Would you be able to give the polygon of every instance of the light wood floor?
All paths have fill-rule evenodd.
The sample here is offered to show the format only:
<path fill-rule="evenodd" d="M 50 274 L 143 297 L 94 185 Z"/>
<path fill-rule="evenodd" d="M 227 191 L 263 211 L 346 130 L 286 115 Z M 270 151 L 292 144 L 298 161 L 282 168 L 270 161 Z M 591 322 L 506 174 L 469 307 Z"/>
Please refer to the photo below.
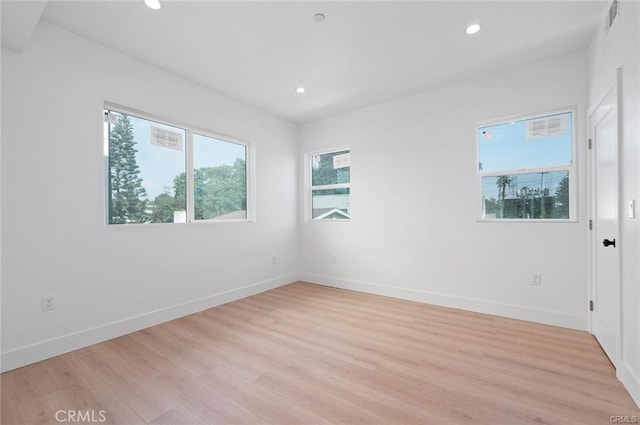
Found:
<path fill-rule="evenodd" d="M 107 419 L 102 423 L 169 425 L 212 424 L 476 424 L 499 425 L 538 424 L 609 424 L 611 415 L 640 415 L 639 411 L 614 375 L 615 371 L 593 338 L 584 332 L 575 331 L 301 283 L 296 283 L 3 374 L 2 379 L 2 425 L 57 424 L 56 412 L 71 410 L 93 415 L 93 420 Z"/>

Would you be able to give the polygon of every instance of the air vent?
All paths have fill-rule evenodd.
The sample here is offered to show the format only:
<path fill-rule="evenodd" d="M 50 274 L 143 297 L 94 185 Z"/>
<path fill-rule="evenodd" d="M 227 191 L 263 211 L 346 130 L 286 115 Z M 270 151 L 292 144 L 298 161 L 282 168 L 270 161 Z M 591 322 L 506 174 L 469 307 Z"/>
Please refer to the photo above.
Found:
<path fill-rule="evenodd" d="M 605 31 L 609 31 L 618 15 L 618 0 L 614 0 L 611 5 L 605 22 Z"/>

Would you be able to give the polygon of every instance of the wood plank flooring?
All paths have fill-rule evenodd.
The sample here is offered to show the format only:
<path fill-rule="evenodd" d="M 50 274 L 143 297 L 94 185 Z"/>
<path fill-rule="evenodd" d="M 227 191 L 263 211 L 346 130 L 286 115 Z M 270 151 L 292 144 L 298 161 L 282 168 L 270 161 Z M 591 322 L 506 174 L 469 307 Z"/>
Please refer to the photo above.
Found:
<path fill-rule="evenodd" d="M 640 412 L 615 376 L 614 369 L 593 338 L 587 333 L 302 283 L 296 283 L 6 373 L 1 375 L 3 425 L 30 425 L 72 423 L 175 425 L 238 424 L 475 424 L 498 425 L 541 424 L 609 424 L 611 416 L 637 416 L 640 422 Z"/>

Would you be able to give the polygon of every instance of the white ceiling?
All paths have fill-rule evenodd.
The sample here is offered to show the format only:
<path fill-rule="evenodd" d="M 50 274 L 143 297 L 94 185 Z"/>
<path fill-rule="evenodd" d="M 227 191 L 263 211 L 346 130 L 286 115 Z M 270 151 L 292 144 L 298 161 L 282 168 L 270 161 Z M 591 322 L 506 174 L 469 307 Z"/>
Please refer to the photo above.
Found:
<path fill-rule="evenodd" d="M 164 1 L 162 10 L 152 11 L 141 1 L 66 1 L 50 0 L 41 17 L 49 22 L 223 93 L 295 122 L 303 122 L 341 113 L 489 72 L 587 48 L 595 29 L 603 22 L 608 2 L 592 1 L 558 1 L 544 2 L 430 1 L 270 2 Z M 483 30 L 475 36 L 466 35 L 464 29 L 471 22 L 482 22 Z M 312 16 L 319 12 L 326 16 L 324 23 L 316 23 Z M 296 95 L 295 88 L 301 85 L 308 89 L 304 95 Z"/>
<path fill-rule="evenodd" d="M 46 1 L 25 1 L 21 2 L 15 1 L 2 1 L 0 4 L 0 13 L 2 14 L 1 29 L 1 36 L 2 46 L 13 50 L 20 53 L 25 49 L 31 36 L 37 25 L 44 9 L 47 3 Z"/>

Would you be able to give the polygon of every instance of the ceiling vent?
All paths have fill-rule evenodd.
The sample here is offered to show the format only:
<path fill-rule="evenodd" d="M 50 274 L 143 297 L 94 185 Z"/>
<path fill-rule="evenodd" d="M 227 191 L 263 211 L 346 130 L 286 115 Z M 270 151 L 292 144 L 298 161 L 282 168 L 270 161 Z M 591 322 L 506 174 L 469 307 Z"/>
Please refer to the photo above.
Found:
<path fill-rule="evenodd" d="M 608 33 L 618 15 L 618 0 L 613 0 L 608 12 L 605 23 L 605 29 Z"/>

